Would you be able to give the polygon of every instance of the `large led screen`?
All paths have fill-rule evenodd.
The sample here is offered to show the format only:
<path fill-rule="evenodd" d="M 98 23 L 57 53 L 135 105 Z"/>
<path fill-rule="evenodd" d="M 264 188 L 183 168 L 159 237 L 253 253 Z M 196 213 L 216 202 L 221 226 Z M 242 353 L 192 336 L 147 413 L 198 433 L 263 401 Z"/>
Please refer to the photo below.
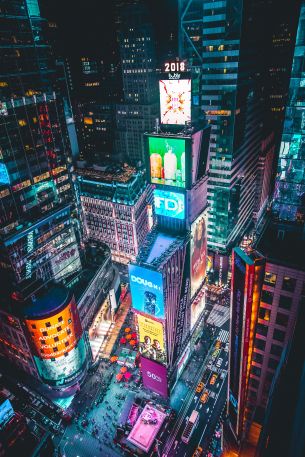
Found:
<path fill-rule="evenodd" d="M 71 300 L 65 308 L 53 315 L 40 319 L 26 319 L 25 322 L 31 338 L 34 349 L 34 359 L 41 378 L 45 383 L 54 386 L 65 386 L 73 382 L 78 376 L 82 370 L 86 362 L 86 348 L 85 343 L 82 337 L 82 328 L 75 302 Z"/>
<path fill-rule="evenodd" d="M 0 431 L 14 415 L 14 411 L 10 401 L 7 399 L 0 404 Z"/>
<path fill-rule="evenodd" d="M 185 217 L 185 195 L 174 192 L 161 190 L 156 188 L 154 191 L 154 199 L 155 211 L 156 215 L 169 217 L 183 220 Z"/>
<path fill-rule="evenodd" d="M 132 303 L 132 307 L 139 312 L 144 313 L 157 318 L 164 319 L 165 315 L 163 293 L 163 285 L 162 276 L 159 272 L 141 267 L 129 263 L 129 275 Z"/>
<path fill-rule="evenodd" d="M 191 224 L 191 297 L 193 297 L 196 291 L 199 289 L 203 282 L 206 274 L 207 250 L 206 218 L 206 213 L 204 212 Z"/>
<path fill-rule="evenodd" d="M 170 124 L 183 125 L 187 122 L 191 121 L 191 79 L 171 79 L 167 80 L 159 80 L 160 102 L 160 114 L 162 124 Z"/>
<path fill-rule="evenodd" d="M 157 393 L 166 398 L 168 397 L 167 376 L 167 368 L 163 365 L 151 360 L 141 356 L 141 370 L 143 382 L 144 387 L 152 391 Z"/>
<path fill-rule="evenodd" d="M 150 174 L 151 182 L 155 184 L 159 184 L 185 188 L 186 174 L 186 153 L 185 155 L 186 141 L 183 139 L 178 139 L 158 137 L 149 137 L 148 142 L 150 165 Z"/>
<path fill-rule="evenodd" d="M 139 350 L 141 354 L 145 357 L 156 361 L 165 364 L 166 362 L 166 357 L 164 337 L 164 332 L 162 323 L 142 315 L 138 315 L 139 343 Z"/>

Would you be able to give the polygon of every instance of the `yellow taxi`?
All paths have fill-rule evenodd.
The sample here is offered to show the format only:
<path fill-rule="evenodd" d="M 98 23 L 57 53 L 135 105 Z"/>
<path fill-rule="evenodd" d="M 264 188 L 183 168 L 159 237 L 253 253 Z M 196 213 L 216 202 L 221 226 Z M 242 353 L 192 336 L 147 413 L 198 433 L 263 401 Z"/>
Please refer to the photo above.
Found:
<path fill-rule="evenodd" d="M 200 400 L 202 403 L 206 403 L 209 397 L 209 392 L 207 391 L 205 391 L 201 397 Z"/>
<path fill-rule="evenodd" d="M 203 382 L 199 382 L 199 383 L 196 388 L 196 392 L 199 393 L 203 390 L 204 386 L 204 383 Z"/>
<path fill-rule="evenodd" d="M 193 452 L 193 456 L 191 457 L 200 457 L 202 455 L 202 451 L 203 449 L 199 446 L 198 446 L 194 453 Z"/>
<path fill-rule="evenodd" d="M 214 385 L 218 376 L 216 373 L 214 373 L 211 378 L 210 380 L 210 384 L 213 385 Z"/>

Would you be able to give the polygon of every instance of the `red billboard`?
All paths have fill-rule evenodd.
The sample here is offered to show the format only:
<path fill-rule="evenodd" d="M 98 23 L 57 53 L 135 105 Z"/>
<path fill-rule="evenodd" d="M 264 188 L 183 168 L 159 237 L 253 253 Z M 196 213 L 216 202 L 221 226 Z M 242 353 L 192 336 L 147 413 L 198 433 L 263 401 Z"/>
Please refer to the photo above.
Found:
<path fill-rule="evenodd" d="M 141 370 L 144 387 L 154 392 L 159 394 L 163 397 L 168 398 L 167 373 L 167 368 L 164 366 L 156 362 L 141 356 Z"/>
<path fill-rule="evenodd" d="M 231 311 L 230 348 L 229 389 L 229 416 L 231 425 L 237 438 L 240 436 L 242 430 L 244 413 L 246 399 L 247 371 L 249 344 L 251 319 L 253 298 L 253 289 L 255 262 L 239 248 L 234 248 L 233 253 Z"/>

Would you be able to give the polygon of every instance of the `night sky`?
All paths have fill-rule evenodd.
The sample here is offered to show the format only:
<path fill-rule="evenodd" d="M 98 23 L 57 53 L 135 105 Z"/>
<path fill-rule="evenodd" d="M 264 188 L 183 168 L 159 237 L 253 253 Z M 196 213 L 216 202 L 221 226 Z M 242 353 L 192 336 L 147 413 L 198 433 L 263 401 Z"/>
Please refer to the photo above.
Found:
<path fill-rule="evenodd" d="M 100 58 L 106 61 L 111 58 L 112 51 L 116 48 L 116 38 L 114 18 L 115 18 L 115 7 L 117 2 L 114 0 L 86 0 L 79 2 L 75 2 L 75 0 L 41 0 L 41 14 L 49 20 L 54 20 L 58 25 L 58 49 L 55 51 L 63 56 L 68 56 L 72 59 L 78 59 L 83 54 Z M 169 37 L 172 32 L 177 39 L 177 0 L 142 0 L 148 7 L 154 30 L 157 48 L 157 58 L 162 59 L 167 52 L 169 47 Z"/>

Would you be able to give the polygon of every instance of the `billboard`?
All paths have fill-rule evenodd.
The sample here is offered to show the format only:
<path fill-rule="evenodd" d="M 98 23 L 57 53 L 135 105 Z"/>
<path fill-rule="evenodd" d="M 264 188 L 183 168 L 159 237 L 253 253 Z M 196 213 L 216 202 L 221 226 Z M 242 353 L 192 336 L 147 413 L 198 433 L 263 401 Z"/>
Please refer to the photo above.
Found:
<path fill-rule="evenodd" d="M 195 293 L 200 287 L 202 285 L 206 275 L 207 251 L 207 244 L 206 221 L 206 212 L 203 212 L 191 225 L 191 299 Z"/>
<path fill-rule="evenodd" d="M 10 401 L 9 399 L 5 399 L 0 405 L 0 431 L 14 415 L 14 411 Z"/>
<path fill-rule="evenodd" d="M 176 315 L 176 324 L 175 343 L 173 359 L 175 360 L 181 353 L 185 335 L 186 333 L 185 325 L 187 310 L 187 306 L 189 301 L 190 291 L 190 252 L 188 244 L 184 250 L 184 264 L 182 269 L 181 282 L 180 295 L 179 302 Z"/>
<path fill-rule="evenodd" d="M 185 217 L 185 198 L 184 194 L 180 194 L 175 192 L 160 190 L 162 189 L 154 189 L 154 197 L 155 211 L 156 215 L 169 217 L 178 219 L 183 220 Z"/>
<path fill-rule="evenodd" d="M 160 103 L 160 116 L 162 124 L 168 124 L 183 125 L 187 122 L 191 122 L 191 79 L 165 79 L 159 81 Z"/>
<path fill-rule="evenodd" d="M 129 277 L 132 302 L 132 306 L 136 311 L 150 315 L 159 319 L 164 319 L 165 315 L 163 292 L 163 285 L 162 274 L 156 271 L 141 267 L 130 263 L 128 267 L 129 271 Z"/>
<path fill-rule="evenodd" d="M 139 342 L 139 350 L 142 356 L 156 361 L 165 364 L 166 362 L 166 356 L 163 324 L 157 321 L 141 315 L 138 315 Z"/>
<path fill-rule="evenodd" d="M 86 346 L 82 336 L 82 327 L 74 300 L 71 300 L 64 308 L 52 315 L 37 319 L 26 319 L 25 323 L 31 338 L 32 345 L 34 352 L 33 356 L 39 373 L 42 380 L 47 384 L 54 386 L 65 386 L 72 383 L 79 375 L 83 370 L 86 363 Z"/>
<path fill-rule="evenodd" d="M 165 185 L 173 186 L 181 188 L 185 188 L 186 174 L 186 143 L 185 139 L 154 137 L 148 137 L 148 143 L 150 166 L 150 175 L 151 183 Z"/>
<path fill-rule="evenodd" d="M 141 370 L 143 382 L 144 387 L 156 393 L 157 393 L 166 398 L 168 397 L 167 374 L 167 370 L 165 366 L 160 364 L 156 362 L 141 356 Z"/>
<path fill-rule="evenodd" d="M 247 370 L 250 329 L 250 325 L 252 309 L 253 286 L 254 276 L 254 261 L 249 257 L 239 248 L 234 248 L 233 253 L 232 286 L 231 299 L 231 313 L 230 352 L 229 389 L 229 416 L 230 422 L 237 437 L 241 434 L 242 428 L 246 396 Z"/>

